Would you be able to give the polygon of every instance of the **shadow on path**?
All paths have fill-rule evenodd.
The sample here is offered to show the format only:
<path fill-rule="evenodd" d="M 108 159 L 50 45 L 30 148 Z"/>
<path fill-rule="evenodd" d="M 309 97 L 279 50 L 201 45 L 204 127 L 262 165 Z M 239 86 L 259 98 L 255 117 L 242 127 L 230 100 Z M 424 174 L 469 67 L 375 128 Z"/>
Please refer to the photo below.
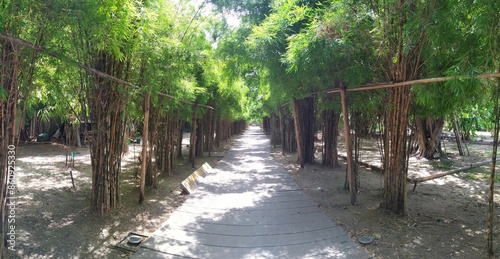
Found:
<path fill-rule="evenodd" d="M 270 144 L 266 136 L 261 133 L 259 127 L 250 127 L 214 169 L 212 173 L 205 178 L 198 188 L 181 207 L 176 210 L 160 229 L 144 242 L 139 250 L 132 258 L 373 258 L 370 254 L 351 239 L 342 229 L 332 222 L 300 188 L 278 163 L 271 158 L 269 150 Z"/>

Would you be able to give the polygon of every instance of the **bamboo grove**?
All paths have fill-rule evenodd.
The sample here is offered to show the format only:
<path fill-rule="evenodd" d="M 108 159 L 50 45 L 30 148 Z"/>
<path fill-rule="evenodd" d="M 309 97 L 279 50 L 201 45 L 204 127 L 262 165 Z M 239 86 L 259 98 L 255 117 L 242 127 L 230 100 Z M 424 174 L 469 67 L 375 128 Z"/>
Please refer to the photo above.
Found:
<path fill-rule="evenodd" d="M 94 212 L 106 214 L 120 207 L 121 157 L 126 150 L 128 139 L 139 133 L 145 137 L 142 167 L 141 187 L 138 194 L 140 203 L 144 201 L 145 188 L 157 188 L 158 175 L 172 175 L 174 162 L 181 157 L 181 144 L 183 131 L 187 124 L 200 125 L 193 127 L 192 154 L 189 158 L 194 166 L 194 160 L 233 135 L 243 131 L 248 112 L 244 106 L 246 95 L 244 85 L 229 79 L 220 69 L 220 63 L 212 46 L 215 42 L 215 28 L 224 26 L 221 18 L 201 16 L 202 5 L 171 1 L 0 1 L 1 9 L 0 47 L 2 55 L 1 70 L 1 146 L 0 157 L 1 173 L 2 229 L 1 255 L 5 255 L 6 212 L 9 147 L 16 146 L 32 115 L 47 112 L 63 121 L 85 126 L 85 139 L 90 145 L 92 176 L 91 206 Z"/>
<path fill-rule="evenodd" d="M 337 165 L 337 140 L 339 125 L 352 124 L 343 131 L 354 130 L 355 135 L 344 134 L 346 142 L 354 144 L 354 154 L 347 152 L 348 162 L 346 188 L 350 189 L 352 204 L 356 203 L 357 173 L 356 167 L 362 138 L 377 138 L 385 178 L 381 208 L 404 215 L 406 210 L 406 187 L 409 155 L 414 155 L 430 159 L 438 159 L 442 154 L 440 137 L 445 125 L 452 125 L 458 136 L 472 130 L 467 123 L 473 118 L 482 121 L 482 129 L 492 129 L 494 124 L 491 90 L 497 80 L 498 61 L 493 58 L 498 56 L 498 4 L 490 1 L 314 1 L 284 0 L 280 1 L 260 1 L 259 4 L 271 6 L 262 16 L 249 11 L 243 20 L 251 24 L 250 29 L 242 29 L 239 33 L 246 33 L 245 42 L 250 50 L 247 54 L 256 64 L 254 74 L 260 75 L 262 95 L 268 97 L 263 106 L 268 113 L 263 126 L 270 134 L 274 145 L 282 144 L 283 152 L 297 151 L 299 164 L 315 163 L 313 139 L 318 130 L 323 134 L 322 164 L 330 166 Z M 221 10 L 245 8 L 231 1 L 216 2 Z M 296 147 L 287 144 L 291 142 L 297 143 Z"/>
<path fill-rule="evenodd" d="M 244 27 L 234 34 L 242 38 L 249 49 L 245 54 L 255 65 L 251 74 L 259 75 L 261 95 L 266 99 L 261 106 L 266 113 L 263 126 L 270 135 L 272 144 L 282 146 L 282 152 L 297 152 L 300 166 L 316 162 L 314 140 L 318 131 L 322 133 L 322 164 L 329 166 L 338 166 L 337 138 L 340 125 L 344 125 L 345 146 L 354 145 L 354 155 L 347 149 L 347 168 L 345 188 L 350 190 L 351 203 L 355 205 L 359 176 L 356 169 L 360 155 L 359 148 L 364 137 L 377 139 L 383 165 L 384 179 L 381 208 L 404 216 L 407 210 L 406 204 L 408 160 L 410 155 L 431 159 L 439 159 L 443 154 L 440 144 L 441 133 L 446 125 L 456 132 L 457 146 L 462 149 L 462 138 L 467 138 L 474 127 L 490 130 L 494 129 L 494 90 L 498 81 L 498 68 L 499 4 L 492 1 L 303 1 L 296 0 L 263 1 L 240 4 L 235 1 L 214 1 L 221 11 L 238 10 L 243 13 Z M 476 120 L 476 127 L 470 122 Z"/>
<path fill-rule="evenodd" d="M 347 146 L 353 145 L 354 153 L 348 152 L 345 188 L 349 190 L 352 204 L 356 204 L 359 181 L 357 166 L 364 138 L 376 138 L 383 165 L 384 183 L 380 208 L 402 215 L 406 213 L 408 156 L 413 155 L 436 160 L 442 155 L 440 137 L 445 125 L 455 132 L 459 151 L 462 141 L 479 125 L 498 134 L 498 91 L 500 64 L 500 4 L 495 0 L 460 1 L 296 0 L 259 0 L 255 1 L 219 0 L 192 2 L 181 0 L 114 0 L 16 1 L 0 0 L 0 42 L 2 61 L 0 69 L 1 127 L 0 165 L 1 169 L 2 233 L 4 237 L 8 146 L 17 144 L 30 115 L 46 111 L 65 119 L 77 118 L 78 123 L 93 124 L 86 134 L 90 143 L 92 170 L 92 211 L 105 214 L 119 207 L 121 160 L 128 138 L 139 133 L 143 136 L 139 198 L 141 204 L 145 199 L 145 188 L 156 188 L 159 174 L 171 175 L 174 162 L 180 158 L 183 129 L 187 126 L 192 130 L 188 160 L 194 165 L 195 159 L 244 129 L 247 121 L 262 120 L 262 129 L 269 133 L 272 145 L 281 145 L 283 153 L 297 153 L 297 162 L 301 167 L 317 162 L 315 140 L 318 132 L 322 132 L 321 162 L 326 166 L 338 166 L 338 137 L 342 128 Z M 236 13 L 238 22 L 230 24 Z"/>

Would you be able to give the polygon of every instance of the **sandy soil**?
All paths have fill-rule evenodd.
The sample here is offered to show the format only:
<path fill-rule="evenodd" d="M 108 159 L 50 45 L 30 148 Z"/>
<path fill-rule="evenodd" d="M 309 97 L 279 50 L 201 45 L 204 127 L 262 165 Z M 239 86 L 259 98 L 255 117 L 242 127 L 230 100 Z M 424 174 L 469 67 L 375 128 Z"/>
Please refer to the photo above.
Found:
<path fill-rule="evenodd" d="M 140 145 L 129 145 L 129 153 L 124 155 L 122 162 L 123 173 L 121 175 L 121 208 L 107 216 L 100 216 L 90 210 L 91 179 L 90 156 L 87 148 L 76 149 L 75 164 L 73 170 L 66 167 L 66 151 L 62 145 L 53 144 L 38 144 L 22 145 L 17 148 L 16 166 L 17 190 L 16 223 L 16 241 L 15 252 L 10 258 L 125 258 L 130 252 L 113 248 L 132 232 L 148 236 L 153 233 L 188 196 L 180 193 L 179 183 L 195 170 L 184 159 L 178 160 L 174 170 L 174 177 L 160 176 L 158 190 L 146 189 L 146 200 L 143 205 L 138 204 L 139 182 L 135 175 L 139 167 L 137 158 L 140 153 Z M 206 162 L 213 166 L 222 158 L 221 154 L 231 146 L 230 140 L 217 150 L 216 156 L 197 158 L 196 168 Z M 72 171 L 76 188 L 72 188 L 70 169 Z"/>
<path fill-rule="evenodd" d="M 180 194 L 179 183 L 194 170 L 183 160 L 179 160 L 173 177 L 161 177 L 158 190 L 147 190 L 146 201 L 143 205 L 137 204 L 139 180 L 134 177 L 138 165 L 136 161 L 140 146 L 130 146 L 130 152 L 123 158 L 122 191 L 122 208 L 108 216 L 100 216 L 90 211 L 90 163 L 88 149 L 76 149 L 75 166 L 72 170 L 75 181 L 76 189 L 72 188 L 69 170 L 65 165 L 65 149 L 60 145 L 42 144 L 18 147 L 16 166 L 18 194 L 16 212 L 16 225 L 17 237 L 14 258 L 125 258 L 131 253 L 112 248 L 132 232 L 148 235 L 155 231 L 187 197 Z M 408 200 L 408 215 L 404 217 L 396 216 L 379 209 L 384 177 L 378 172 L 361 168 L 360 173 L 361 188 L 356 206 L 350 205 L 348 192 L 344 190 L 345 170 L 344 162 L 339 168 L 329 168 L 316 164 L 300 169 L 296 163 L 296 154 L 281 155 L 279 148 L 273 148 L 273 155 L 294 178 L 303 189 L 312 197 L 331 219 L 343 227 L 355 239 L 364 236 L 371 236 L 375 240 L 365 247 L 378 258 L 487 258 L 486 249 L 487 181 L 482 177 L 473 181 L 468 173 L 453 175 L 419 184 L 414 193 L 409 185 Z M 411 173 L 425 175 L 460 166 L 467 162 L 477 162 L 488 158 L 489 145 L 470 145 L 471 156 L 466 158 L 458 157 L 451 148 L 452 143 L 446 143 L 449 159 L 434 161 L 412 158 Z M 377 164 L 376 148 L 368 144 L 362 154 L 367 163 Z M 204 157 L 197 160 L 197 166 L 208 160 L 213 167 L 221 157 Z M 229 141 L 220 152 L 230 147 Z M 495 244 L 499 238 L 496 230 Z"/>

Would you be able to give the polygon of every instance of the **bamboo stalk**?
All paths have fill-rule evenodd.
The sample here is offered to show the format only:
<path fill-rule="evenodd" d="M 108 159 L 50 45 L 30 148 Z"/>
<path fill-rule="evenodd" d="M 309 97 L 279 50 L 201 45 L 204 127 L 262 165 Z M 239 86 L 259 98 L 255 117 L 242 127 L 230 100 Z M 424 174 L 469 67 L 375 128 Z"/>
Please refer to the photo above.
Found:
<path fill-rule="evenodd" d="M 487 250 L 490 255 L 494 255 L 493 244 L 494 220 L 495 215 L 494 214 L 494 195 L 495 175 L 497 156 L 498 145 L 500 126 L 500 102 L 499 98 L 500 90 L 500 80 L 498 80 L 496 89 L 494 97 L 495 101 L 495 117 L 494 138 L 492 159 L 491 172 L 489 182 L 488 205 L 488 213 L 487 236 Z"/>
<path fill-rule="evenodd" d="M 353 205 L 355 205 L 357 200 L 356 193 L 356 177 L 353 169 L 352 150 L 350 136 L 350 131 L 348 113 L 348 107 L 346 93 L 346 88 L 343 82 L 341 82 L 341 98 L 343 114 L 344 122 L 344 132 L 345 142 L 347 157 L 347 173 L 349 181 L 349 187 L 351 203 Z"/>
<path fill-rule="evenodd" d="M 293 113 L 295 129 L 296 139 L 297 142 L 298 160 L 301 168 L 303 168 L 305 159 L 304 155 L 305 151 L 302 135 L 303 134 L 300 122 L 300 117 L 301 108 L 299 102 L 299 101 L 294 98 L 293 97 L 292 103 L 293 101 Z"/>
<path fill-rule="evenodd" d="M 449 81 L 455 79 L 468 79 L 471 77 L 465 76 L 461 76 L 457 77 L 444 77 L 432 78 L 413 80 L 395 83 L 390 82 L 386 83 L 378 84 L 369 84 L 347 89 L 347 91 L 356 91 L 373 90 L 387 88 L 395 87 L 412 85 L 419 84 L 425 84 L 429 83 Z M 482 74 L 472 77 L 479 79 L 496 78 L 500 78 L 500 73 L 486 73 Z M 339 88 L 335 88 L 326 92 L 329 93 L 335 93 L 343 91 Z"/>
<path fill-rule="evenodd" d="M 196 103 L 194 107 L 192 123 L 192 127 L 190 137 L 190 146 L 189 161 L 190 161 L 193 168 L 195 167 L 196 146 L 196 141 L 197 141 L 196 137 L 197 131 L 197 115 L 198 111 Z"/>
<path fill-rule="evenodd" d="M 147 158 L 147 149 L 149 120 L 150 100 L 150 94 L 146 91 L 144 98 L 144 124 L 143 128 L 142 151 L 141 167 L 140 186 L 140 191 L 139 202 L 141 205 L 144 201 L 145 195 L 145 185 Z"/>

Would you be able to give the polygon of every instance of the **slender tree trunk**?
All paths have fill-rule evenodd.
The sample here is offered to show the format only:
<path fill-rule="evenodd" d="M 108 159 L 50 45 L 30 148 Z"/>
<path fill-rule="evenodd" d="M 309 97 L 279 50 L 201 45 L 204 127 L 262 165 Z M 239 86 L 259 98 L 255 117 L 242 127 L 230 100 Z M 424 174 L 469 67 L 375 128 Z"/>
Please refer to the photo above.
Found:
<path fill-rule="evenodd" d="M 220 114 L 221 113 L 217 113 L 216 119 L 215 142 L 215 146 L 218 147 L 220 146 L 222 132 L 222 128 Z"/>
<path fill-rule="evenodd" d="M 455 139 L 459 153 L 460 156 L 464 156 L 465 154 L 462 143 L 462 138 L 460 133 L 460 129 L 458 126 L 455 116 L 452 117 L 453 128 Z"/>
<path fill-rule="evenodd" d="M 384 5 L 385 11 L 381 13 L 382 23 L 381 29 L 387 39 L 383 44 L 385 56 L 383 60 L 386 73 L 387 80 L 395 83 L 409 81 L 418 79 L 424 63 L 423 54 L 424 47 L 428 39 L 427 34 L 427 27 L 432 18 L 433 6 L 436 1 L 431 1 L 424 7 L 413 1 L 401 0 L 394 3 L 388 3 Z M 406 215 L 406 182 L 408 167 L 408 158 L 410 151 L 407 131 L 412 97 L 411 85 L 398 87 L 393 87 L 387 90 L 387 100 L 385 104 L 384 133 L 384 191 L 382 207 L 397 214 Z M 409 21 L 415 22 L 410 27 Z"/>
<path fill-rule="evenodd" d="M 324 123 L 323 128 L 323 165 L 328 166 L 339 166 L 338 155 L 337 143 L 338 129 L 338 125 L 340 116 L 333 110 L 324 110 L 323 113 L 323 119 Z"/>
<path fill-rule="evenodd" d="M 210 115 L 211 119 L 210 123 L 209 140 L 208 138 L 209 146 L 209 150 L 207 151 L 212 152 L 214 149 L 215 143 L 216 125 L 217 124 L 216 115 L 214 112 L 214 110 L 210 109 Z"/>
<path fill-rule="evenodd" d="M 15 137 L 17 136 L 16 129 L 16 114 L 19 84 L 18 85 L 19 68 L 18 55 L 11 43 L 4 41 L 0 41 L 0 45 L 2 52 L 0 70 L 0 81 L 2 89 L 7 95 L 5 100 L 0 97 L 0 119 L 1 123 L 0 148 L 0 210 L 0 257 L 5 257 L 9 245 L 7 235 L 10 230 L 7 227 L 7 203 L 16 202 L 8 198 L 14 196 L 17 191 L 9 188 L 15 186 L 8 183 L 15 178 L 15 165 L 16 149 Z M 5 246 L 7 243 L 7 249 Z"/>
<path fill-rule="evenodd" d="M 270 134 L 271 144 L 274 146 L 282 144 L 281 141 L 281 136 L 280 131 L 281 133 L 280 124 L 280 119 L 278 115 L 277 116 L 275 112 L 271 113 L 270 122 Z"/>
<path fill-rule="evenodd" d="M 157 182 L 158 162 L 159 162 L 156 158 L 159 145 L 158 142 L 158 125 L 160 122 L 160 110 L 156 108 L 150 104 L 149 118 L 148 123 L 150 124 L 149 127 L 148 141 L 150 146 L 147 152 L 147 159 L 146 182 L 146 186 L 156 188 L 157 186 Z"/>
<path fill-rule="evenodd" d="M 189 161 L 194 169 L 195 166 L 196 146 L 196 141 L 197 141 L 196 137 L 197 133 L 197 121 L 198 105 L 196 101 L 194 108 L 193 106 L 193 112 L 192 127 L 190 137 L 190 144 Z"/>
<path fill-rule="evenodd" d="M 282 149 L 282 155 L 285 155 L 285 147 L 286 143 L 285 128 L 284 122 L 283 107 L 281 106 L 279 106 L 279 123 L 281 139 Z"/>
<path fill-rule="evenodd" d="M 302 124 L 305 128 L 303 137 L 305 138 L 305 162 L 311 164 L 315 163 L 315 124 L 316 120 L 315 111 L 314 98 L 306 98 L 304 103 L 305 107 L 305 111 L 303 121 L 306 123 Z"/>
<path fill-rule="evenodd" d="M 150 100 L 150 93 L 146 92 L 144 95 L 144 114 L 143 133 L 142 144 L 141 163 L 140 186 L 139 203 L 141 204 L 144 202 L 145 196 L 146 174 L 147 166 L 147 154 L 148 142 L 149 122 Z"/>
<path fill-rule="evenodd" d="M 206 116 L 205 129 L 205 144 L 204 151 L 209 152 L 209 157 L 211 152 L 213 148 L 213 141 L 214 135 L 213 128 L 214 120 L 213 115 L 213 111 L 212 109 L 208 109 L 205 118 Z"/>
<path fill-rule="evenodd" d="M 407 145 L 407 125 L 409 116 L 410 96 L 410 87 L 399 87 L 391 90 L 389 96 L 390 103 L 386 115 L 385 123 L 384 127 L 385 131 L 384 135 L 386 148 L 385 151 L 386 156 L 384 162 L 384 174 L 385 178 L 384 185 L 384 207 L 398 214 L 404 214 L 406 210 L 406 178 L 407 174 L 406 159 L 408 150 Z"/>
<path fill-rule="evenodd" d="M 285 139 L 283 151 L 286 152 L 292 153 L 297 152 L 297 144 L 294 120 L 290 113 L 287 108 L 287 110 L 283 110 L 283 125 L 285 137 L 283 138 Z"/>
<path fill-rule="evenodd" d="M 314 105 L 313 98 L 308 97 L 300 100 L 293 98 L 293 113 L 297 144 L 298 154 L 298 162 L 302 168 L 307 163 L 314 163 L 314 117 Z"/>
<path fill-rule="evenodd" d="M 184 121 L 180 120 L 179 121 L 177 127 L 178 127 L 177 142 L 177 146 L 176 144 L 177 150 L 177 157 L 178 159 L 182 159 L 182 144 L 184 129 Z"/>
<path fill-rule="evenodd" d="M 352 144 L 351 140 L 349 123 L 348 108 L 346 92 L 346 87 L 342 81 L 341 83 L 341 93 L 342 105 L 344 124 L 344 130 L 345 142 L 347 158 L 347 172 L 349 187 L 351 204 L 355 206 L 357 198 L 356 195 L 357 190 L 356 179 L 356 175 L 353 167 L 352 148 Z"/>
<path fill-rule="evenodd" d="M 495 111 L 494 109 L 495 119 L 494 134 L 492 161 L 490 178 L 489 181 L 488 209 L 488 214 L 487 237 L 487 250 L 490 255 L 494 255 L 493 243 L 494 221 L 494 205 L 494 194 L 495 176 L 497 155 L 500 127 L 500 78 L 497 82 L 497 88 L 493 91 L 494 93 Z"/>
<path fill-rule="evenodd" d="M 296 135 L 298 154 L 298 161 L 301 167 L 304 167 L 305 161 L 304 152 L 305 154 L 305 144 L 302 136 L 304 133 L 302 132 L 302 128 L 300 125 L 301 121 L 300 120 L 300 115 L 301 111 L 300 107 L 299 102 L 295 97 L 292 101 L 293 103 L 293 108 L 294 122 Z"/>
<path fill-rule="evenodd" d="M 92 167 L 92 207 L 102 214 L 106 213 L 118 207 L 120 203 L 120 189 L 119 174 L 121 170 L 121 161 L 124 137 L 124 122 L 123 111 L 127 102 L 127 92 L 115 82 L 95 76 L 95 82 L 88 87 L 87 98 L 91 121 L 93 122 L 92 129 L 91 157 Z M 117 60 L 107 53 L 100 52 L 96 61 L 96 68 L 110 75 L 121 77 L 127 72 L 123 67 L 123 62 Z"/>
<path fill-rule="evenodd" d="M 262 128 L 262 129 L 265 133 L 266 134 L 270 134 L 271 130 L 271 118 L 269 117 L 265 117 L 264 119 L 263 117 Z"/>
<path fill-rule="evenodd" d="M 203 117 L 202 119 L 198 119 L 196 133 L 196 139 L 195 152 L 196 156 L 203 157 L 203 146 L 204 140 L 205 142 L 204 135 L 205 120 Z"/>

